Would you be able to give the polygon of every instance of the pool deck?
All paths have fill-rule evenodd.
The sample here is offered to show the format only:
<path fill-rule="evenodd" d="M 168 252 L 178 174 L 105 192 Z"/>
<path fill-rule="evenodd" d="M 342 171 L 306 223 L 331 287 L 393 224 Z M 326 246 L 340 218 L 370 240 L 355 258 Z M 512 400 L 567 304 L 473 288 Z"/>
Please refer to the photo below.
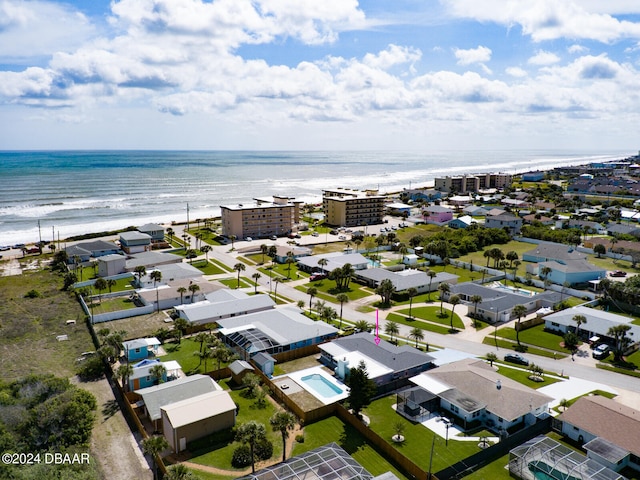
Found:
<path fill-rule="evenodd" d="M 294 383 L 299 387 L 305 390 L 316 398 L 321 402 L 326 405 L 333 403 L 348 397 L 348 387 L 339 381 L 334 377 L 325 371 L 323 367 L 317 366 L 290 373 L 281 377 L 277 377 L 273 379 L 274 383 L 280 386 L 281 379 L 287 378 L 289 380 L 284 383 L 289 385 L 289 388 L 293 388 Z M 336 387 L 340 389 L 341 393 L 327 397 L 323 396 L 308 385 L 301 378 L 315 374 L 319 375 Z M 287 393 L 291 390 L 286 389 Z"/>

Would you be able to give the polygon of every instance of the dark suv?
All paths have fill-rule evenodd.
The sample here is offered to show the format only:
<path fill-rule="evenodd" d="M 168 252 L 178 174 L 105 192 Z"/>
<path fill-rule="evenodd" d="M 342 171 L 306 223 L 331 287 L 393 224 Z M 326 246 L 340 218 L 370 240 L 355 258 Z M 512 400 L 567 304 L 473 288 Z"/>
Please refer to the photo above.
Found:
<path fill-rule="evenodd" d="M 529 365 L 529 361 L 525 358 L 518 354 L 507 354 L 504 356 L 504 360 L 509 362 L 527 366 Z"/>

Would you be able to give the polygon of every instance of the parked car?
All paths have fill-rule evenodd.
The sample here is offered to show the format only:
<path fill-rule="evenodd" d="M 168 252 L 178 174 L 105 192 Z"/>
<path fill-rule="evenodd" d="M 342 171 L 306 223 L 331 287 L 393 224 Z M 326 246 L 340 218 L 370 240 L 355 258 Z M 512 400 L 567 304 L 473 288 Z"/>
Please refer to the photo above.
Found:
<path fill-rule="evenodd" d="M 246 237 L 245 240 L 250 242 L 251 241 L 253 240 L 252 237 L 248 236 L 250 237 Z"/>
<path fill-rule="evenodd" d="M 11 247 L 9 246 L 0 246 L 0 251 L 7 251 L 11 249 Z"/>
<path fill-rule="evenodd" d="M 314 237 L 318 237 L 319 235 L 319 233 L 315 231 L 312 233 L 313 238 Z"/>
<path fill-rule="evenodd" d="M 595 359 L 601 360 L 606 358 L 608 357 L 610 352 L 610 348 L 608 345 L 604 344 L 598 344 L 594 349 L 592 353 L 592 357 Z"/>
<path fill-rule="evenodd" d="M 339 240 L 346 240 L 346 236 L 342 235 L 340 235 L 339 238 Z"/>
<path fill-rule="evenodd" d="M 326 275 L 321 273 L 313 273 L 309 278 L 310 281 L 314 281 L 319 280 L 326 278 Z"/>
<path fill-rule="evenodd" d="M 619 270 L 617 270 L 609 273 L 610 276 L 613 277 L 626 277 L 627 273 L 627 272 Z"/>
<path fill-rule="evenodd" d="M 277 236 L 276 235 L 272 235 L 270 238 L 270 240 L 274 241 L 277 240 Z"/>
<path fill-rule="evenodd" d="M 527 366 L 529 365 L 529 361 L 525 358 L 518 354 L 507 354 L 504 356 L 504 360 L 509 362 Z"/>

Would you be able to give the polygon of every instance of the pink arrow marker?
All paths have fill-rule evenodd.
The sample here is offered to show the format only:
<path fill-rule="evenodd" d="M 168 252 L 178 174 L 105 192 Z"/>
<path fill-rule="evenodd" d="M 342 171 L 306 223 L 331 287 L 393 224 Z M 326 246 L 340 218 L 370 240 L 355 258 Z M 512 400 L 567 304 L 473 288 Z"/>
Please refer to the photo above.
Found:
<path fill-rule="evenodd" d="M 379 312 L 380 311 L 376 310 L 376 317 L 375 336 L 375 341 L 376 345 L 379 345 L 380 341 L 381 341 L 379 335 Z"/>

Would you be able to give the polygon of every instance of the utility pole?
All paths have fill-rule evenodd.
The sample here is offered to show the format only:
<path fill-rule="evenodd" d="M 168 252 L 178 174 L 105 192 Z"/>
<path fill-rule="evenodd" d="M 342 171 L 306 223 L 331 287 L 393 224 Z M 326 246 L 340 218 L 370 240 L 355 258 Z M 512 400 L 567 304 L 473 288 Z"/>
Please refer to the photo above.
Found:
<path fill-rule="evenodd" d="M 39 244 L 40 253 L 42 253 L 42 236 L 41 231 L 40 220 L 38 220 L 38 224 L 39 238 Z"/>
<path fill-rule="evenodd" d="M 187 219 L 186 228 L 187 226 L 186 230 L 188 230 L 184 233 L 188 233 L 189 225 L 189 205 L 187 202 Z"/>

